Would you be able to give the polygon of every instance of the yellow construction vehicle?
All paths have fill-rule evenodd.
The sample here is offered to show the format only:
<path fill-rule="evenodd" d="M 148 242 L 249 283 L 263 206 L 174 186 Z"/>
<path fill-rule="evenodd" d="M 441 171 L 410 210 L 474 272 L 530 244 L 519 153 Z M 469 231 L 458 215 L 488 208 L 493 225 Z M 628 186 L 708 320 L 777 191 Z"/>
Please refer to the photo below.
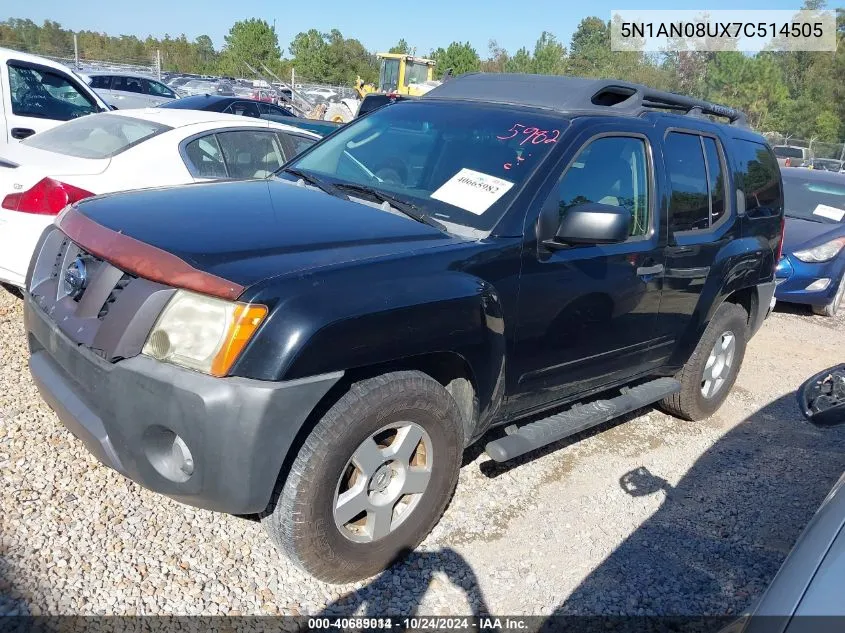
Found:
<path fill-rule="evenodd" d="M 330 104 L 325 112 L 324 119 L 344 123 L 354 119 L 361 101 L 369 94 L 393 94 L 419 96 L 424 94 L 440 83 L 434 80 L 435 60 L 398 53 L 376 53 L 381 63 L 378 84 L 366 83 L 359 77 L 356 82 L 357 99 L 343 99 L 339 102 Z"/>

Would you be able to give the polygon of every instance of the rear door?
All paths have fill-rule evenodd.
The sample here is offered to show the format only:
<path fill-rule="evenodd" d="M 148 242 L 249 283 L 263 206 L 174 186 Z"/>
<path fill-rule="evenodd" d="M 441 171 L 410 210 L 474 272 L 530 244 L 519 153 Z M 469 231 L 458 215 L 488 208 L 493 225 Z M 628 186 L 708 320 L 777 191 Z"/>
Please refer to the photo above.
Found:
<path fill-rule="evenodd" d="M 679 337 L 697 336 L 697 331 L 689 325 L 703 314 L 716 298 L 713 293 L 720 291 L 724 282 L 721 267 L 724 263 L 718 254 L 733 240 L 740 237 L 740 227 L 736 218 L 731 187 L 732 181 L 722 138 L 714 132 L 669 127 L 664 131 L 663 162 L 669 201 L 668 242 L 666 249 L 666 267 L 660 311 L 658 347 L 662 350 L 661 362 L 665 361 L 676 346 Z M 687 349 L 682 340 L 681 348 Z"/>
<path fill-rule="evenodd" d="M 6 142 L 11 143 L 52 127 L 59 123 L 100 111 L 100 104 L 89 87 L 70 73 L 42 65 L 11 58 L 7 60 L 2 69 L 4 90 L 2 95 L 6 121 Z"/>
<path fill-rule="evenodd" d="M 219 131 L 198 135 L 184 142 L 181 151 L 185 164 L 195 181 L 205 181 L 223 179 L 242 179 L 265 178 L 280 168 L 285 161 L 285 155 L 280 139 L 274 130 L 256 128 Z"/>

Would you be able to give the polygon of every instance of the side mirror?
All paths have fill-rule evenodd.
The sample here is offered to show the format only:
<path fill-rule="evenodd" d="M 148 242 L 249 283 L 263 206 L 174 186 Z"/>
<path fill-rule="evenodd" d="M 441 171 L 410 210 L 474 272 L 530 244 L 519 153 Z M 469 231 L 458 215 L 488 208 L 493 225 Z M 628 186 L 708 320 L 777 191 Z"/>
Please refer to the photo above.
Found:
<path fill-rule="evenodd" d="M 624 242 L 629 236 L 631 217 L 630 211 L 620 207 L 591 202 L 578 205 L 569 209 L 562 218 L 552 241 L 555 244 L 607 244 Z"/>
<path fill-rule="evenodd" d="M 845 424 L 845 363 L 819 373 L 804 383 L 798 392 L 798 400 L 803 413 L 811 423 L 820 426 L 835 426 Z"/>

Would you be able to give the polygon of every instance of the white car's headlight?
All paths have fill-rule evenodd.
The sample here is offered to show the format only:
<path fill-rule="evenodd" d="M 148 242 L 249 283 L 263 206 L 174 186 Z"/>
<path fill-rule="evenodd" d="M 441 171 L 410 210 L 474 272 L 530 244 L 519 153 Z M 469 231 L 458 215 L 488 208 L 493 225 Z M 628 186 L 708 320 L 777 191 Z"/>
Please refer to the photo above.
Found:
<path fill-rule="evenodd" d="M 796 258 L 803 262 L 810 263 L 819 263 L 829 261 L 838 255 L 845 245 L 845 237 L 840 237 L 813 248 L 793 253 Z"/>
<path fill-rule="evenodd" d="M 266 306 L 227 301 L 179 289 L 169 301 L 146 340 L 142 353 L 162 361 L 203 372 L 215 376 L 225 376 L 267 314 Z"/>

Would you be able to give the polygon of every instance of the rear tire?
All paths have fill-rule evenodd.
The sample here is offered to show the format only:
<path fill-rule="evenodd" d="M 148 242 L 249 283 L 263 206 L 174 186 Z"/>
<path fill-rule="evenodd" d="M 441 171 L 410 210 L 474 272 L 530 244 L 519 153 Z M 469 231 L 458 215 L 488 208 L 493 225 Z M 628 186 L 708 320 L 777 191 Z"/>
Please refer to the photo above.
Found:
<path fill-rule="evenodd" d="M 659 403 L 660 408 L 671 415 L 684 419 L 695 421 L 707 418 L 719 408 L 729 393 L 737 377 L 745 352 L 748 333 L 748 314 L 742 307 L 736 304 L 725 302 L 718 308 L 690 358 L 676 377 L 681 384 L 681 391 L 666 398 Z"/>
<path fill-rule="evenodd" d="M 337 583 L 357 581 L 378 573 L 414 549 L 438 522 L 450 500 L 457 483 L 463 448 L 461 415 L 453 398 L 438 382 L 418 371 L 401 371 L 357 382 L 331 407 L 307 437 L 295 459 L 285 481 L 278 486 L 269 512 L 260 518 L 272 540 L 295 564 L 322 581 Z"/>
<path fill-rule="evenodd" d="M 824 306 L 812 306 L 813 312 L 819 316 L 834 317 L 841 306 L 845 292 L 845 278 L 839 279 L 839 287 L 832 301 L 828 304 Z"/>

